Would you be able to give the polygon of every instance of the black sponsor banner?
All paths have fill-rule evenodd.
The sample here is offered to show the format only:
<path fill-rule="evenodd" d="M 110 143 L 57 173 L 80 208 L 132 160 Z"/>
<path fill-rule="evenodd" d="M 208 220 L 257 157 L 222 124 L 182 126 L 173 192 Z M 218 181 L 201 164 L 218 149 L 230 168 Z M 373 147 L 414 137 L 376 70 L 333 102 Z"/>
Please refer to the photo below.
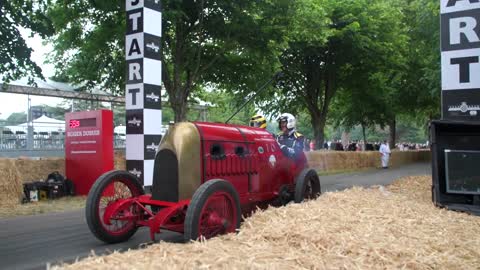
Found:
<path fill-rule="evenodd" d="M 464 90 L 446 90 L 442 91 L 442 104 L 443 102 L 442 114 L 445 119 L 453 120 L 470 121 L 480 121 L 480 89 L 466 89 Z"/>
<path fill-rule="evenodd" d="M 145 135 L 144 138 L 144 159 L 147 160 L 153 160 L 158 149 L 162 136 L 160 135 Z"/>
<path fill-rule="evenodd" d="M 145 33 L 144 36 L 144 57 L 157 60 L 161 60 L 161 51 L 160 53 L 161 47 L 161 38 L 150 34 Z"/>
<path fill-rule="evenodd" d="M 140 183 L 143 187 L 144 183 L 144 161 L 142 160 L 126 160 L 126 167 L 127 171 L 131 173 L 136 176 L 140 181 Z"/>
<path fill-rule="evenodd" d="M 162 109 L 161 102 L 161 86 L 154 85 L 148 84 L 144 84 L 144 108 L 147 109 L 156 109 L 160 110 Z"/>
<path fill-rule="evenodd" d="M 135 110 L 126 110 L 126 134 L 143 134 L 144 121 L 143 116 L 143 109 L 137 109 Z"/>

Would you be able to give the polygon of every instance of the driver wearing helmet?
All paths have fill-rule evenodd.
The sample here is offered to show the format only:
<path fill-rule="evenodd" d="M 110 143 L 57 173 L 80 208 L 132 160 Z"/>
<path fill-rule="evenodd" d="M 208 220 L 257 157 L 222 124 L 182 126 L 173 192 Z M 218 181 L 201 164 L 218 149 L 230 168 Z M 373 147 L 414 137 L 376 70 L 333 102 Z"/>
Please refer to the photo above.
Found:
<path fill-rule="evenodd" d="M 270 133 L 274 139 L 276 139 L 276 135 L 267 130 L 267 122 L 265 118 L 261 115 L 259 114 L 255 114 L 257 115 L 252 116 L 250 120 L 249 125 L 251 127 L 255 127 L 264 129 Z"/>
<path fill-rule="evenodd" d="M 267 122 L 265 118 L 261 115 L 257 114 L 253 116 L 252 117 L 250 120 L 250 124 L 249 122 L 250 127 L 254 127 L 266 129 L 267 127 Z"/>
<path fill-rule="evenodd" d="M 296 131 L 296 121 L 295 117 L 291 114 L 287 113 L 283 113 L 278 119 L 279 127 L 280 131 L 277 137 L 277 141 L 279 144 L 283 153 L 287 156 L 291 158 L 296 158 L 300 154 L 301 154 L 304 148 L 304 136 Z"/>

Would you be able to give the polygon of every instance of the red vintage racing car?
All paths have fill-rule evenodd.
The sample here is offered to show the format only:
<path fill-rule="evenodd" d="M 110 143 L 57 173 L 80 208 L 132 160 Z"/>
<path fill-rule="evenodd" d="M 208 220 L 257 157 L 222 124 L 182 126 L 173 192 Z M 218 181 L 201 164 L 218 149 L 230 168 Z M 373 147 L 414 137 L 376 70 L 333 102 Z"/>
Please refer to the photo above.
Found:
<path fill-rule="evenodd" d="M 182 122 L 171 126 L 163 138 L 156 153 L 151 194 L 145 194 L 144 190 L 135 175 L 125 171 L 114 170 L 106 173 L 97 179 L 88 196 L 86 208 L 86 217 L 89 228 L 98 239 L 108 243 L 115 243 L 128 240 L 140 226 L 149 226 L 152 241 L 161 230 L 167 230 L 183 233 L 185 241 L 195 240 L 201 238 L 210 238 L 216 235 L 234 232 L 239 228 L 242 215 L 247 216 L 258 207 L 285 204 L 292 200 L 298 203 L 306 199 L 316 198 L 321 192 L 319 177 L 314 169 L 309 170 L 304 153 L 294 159 L 285 157 L 273 135 L 264 129 L 237 125 L 197 122 Z"/>

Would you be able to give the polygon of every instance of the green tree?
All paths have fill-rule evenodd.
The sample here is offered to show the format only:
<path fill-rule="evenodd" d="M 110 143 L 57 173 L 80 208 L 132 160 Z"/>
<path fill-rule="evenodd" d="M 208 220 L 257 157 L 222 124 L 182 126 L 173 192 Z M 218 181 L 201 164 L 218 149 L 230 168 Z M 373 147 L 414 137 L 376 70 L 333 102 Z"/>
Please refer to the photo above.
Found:
<path fill-rule="evenodd" d="M 101 102 L 96 101 L 92 100 L 70 99 L 64 99 L 60 105 L 60 107 L 67 111 L 71 112 L 74 111 L 80 111 L 93 110 L 106 109 L 107 107 Z"/>
<path fill-rule="evenodd" d="M 162 81 L 168 95 L 169 103 L 175 114 L 175 122 L 187 119 L 187 103 L 206 82 L 222 84 L 228 79 L 221 74 L 237 74 L 236 78 L 243 77 L 253 69 L 251 63 L 267 63 L 265 51 L 271 50 L 276 40 L 282 40 L 281 32 L 274 30 L 275 21 L 271 18 L 278 13 L 278 3 L 289 4 L 287 0 L 271 1 L 219 0 L 215 1 L 175 0 L 162 1 L 163 10 L 162 17 L 163 32 L 162 37 Z M 56 64 L 57 76 L 76 83 L 86 83 L 88 87 L 99 85 L 111 92 L 123 94 L 125 66 L 124 53 L 125 15 L 124 1 L 78 0 L 58 0 L 49 8 L 48 15 L 53 21 L 56 33 L 52 40 L 55 50 L 51 61 Z"/>
<path fill-rule="evenodd" d="M 44 111 L 51 114 L 52 118 L 59 120 L 64 120 L 65 118 L 65 113 L 69 111 L 61 106 L 57 106 L 55 107 L 43 104 L 42 107 L 44 107 Z"/>
<path fill-rule="evenodd" d="M 208 121 L 213 122 L 223 123 L 233 115 L 237 110 L 247 99 L 239 99 L 231 94 L 227 91 L 223 90 L 216 90 L 216 91 L 203 92 L 202 99 L 210 104 L 208 108 Z M 229 122 L 230 124 L 248 125 L 251 117 L 257 112 L 253 103 L 249 103 L 232 118 Z"/>
<path fill-rule="evenodd" d="M 389 110 L 388 115 L 389 136 L 390 146 L 393 147 L 397 138 L 397 123 L 403 119 L 408 119 L 413 122 L 417 122 L 426 127 L 427 121 L 440 116 L 440 68 L 439 39 L 439 8 L 438 1 L 430 0 L 414 0 L 410 1 L 394 1 L 395 5 L 402 9 L 405 17 L 404 21 L 408 30 L 408 46 L 404 52 L 405 66 L 394 71 L 396 77 L 385 76 L 382 81 L 387 82 L 389 87 L 386 92 L 386 106 Z"/>
<path fill-rule="evenodd" d="M 52 33 L 52 28 L 49 20 L 44 14 L 47 4 L 45 1 L 26 0 L 9 0 L 0 2 L 0 75 L 2 80 L 7 81 L 14 80 L 26 75 L 33 76 L 37 76 L 43 78 L 41 68 L 34 62 L 30 59 L 32 51 L 27 45 L 20 33 L 19 28 L 27 29 L 44 37 Z"/>
<path fill-rule="evenodd" d="M 411 0 L 405 8 L 404 12 L 407 16 L 406 22 L 408 23 L 409 31 L 410 44 L 407 56 L 407 61 L 408 72 L 405 80 L 406 84 L 403 90 L 403 99 L 398 101 L 406 105 L 410 105 L 407 110 L 410 112 L 410 116 L 424 125 L 429 121 L 440 117 L 441 94 L 440 55 L 439 51 L 440 37 L 440 7 L 437 0 Z"/>
<path fill-rule="evenodd" d="M 439 38 L 439 19 L 438 14 L 439 10 L 438 1 L 430 0 L 418 0 L 408 1 L 406 5 L 404 1 L 389 0 L 390 4 L 399 9 L 403 15 L 397 15 L 403 23 L 398 25 L 396 33 L 393 37 L 396 44 L 396 54 L 391 54 L 389 58 L 370 67 L 371 74 L 362 80 L 351 81 L 355 84 L 354 91 L 342 96 L 339 102 L 335 106 L 341 113 L 336 116 L 337 121 L 351 127 L 357 124 L 371 126 L 377 124 L 383 127 L 388 125 L 391 148 L 395 145 L 397 137 L 402 135 L 397 132 L 398 121 L 409 122 L 412 129 L 418 124 L 426 126 L 427 121 L 439 116 L 440 100 L 440 62 L 438 50 Z"/>
<path fill-rule="evenodd" d="M 27 116 L 26 112 L 16 112 L 11 114 L 7 117 L 6 121 L 8 125 L 16 125 L 27 122 Z"/>
<path fill-rule="evenodd" d="M 320 144 L 324 142 L 324 129 L 327 122 L 327 117 L 332 100 L 339 91 L 354 91 L 354 86 L 352 82 L 361 81 L 369 78 L 372 74 L 371 68 L 396 56 L 397 38 L 403 39 L 398 34 L 399 23 L 402 17 L 401 12 L 385 0 L 366 1 L 303 0 L 296 2 L 296 9 L 295 18 L 289 36 L 289 46 L 279 58 L 286 77 L 277 85 L 281 92 L 280 101 L 275 109 L 297 112 L 306 109 L 311 117 L 311 124 L 314 131 L 316 141 Z"/>

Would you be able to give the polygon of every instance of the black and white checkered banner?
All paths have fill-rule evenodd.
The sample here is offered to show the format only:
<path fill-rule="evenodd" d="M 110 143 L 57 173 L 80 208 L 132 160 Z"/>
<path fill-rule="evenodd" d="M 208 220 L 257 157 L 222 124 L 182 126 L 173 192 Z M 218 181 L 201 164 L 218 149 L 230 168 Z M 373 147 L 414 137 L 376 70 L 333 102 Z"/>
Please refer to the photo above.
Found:
<path fill-rule="evenodd" d="M 480 0 L 441 0 L 441 31 L 442 97 L 442 118 L 447 120 L 480 121 Z"/>
<path fill-rule="evenodd" d="M 162 113 L 161 102 L 161 51 L 161 36 L 162 28 L 161 5 L 160 0 L 126 0 L 127 28 L 125 43 L 126 51 L 126 87 L 125 91 L 126 97 L 126 169 L 139 177 L 143 186 L 152 186 L 153 170 L 155 154 L 161 139 Z"/>

